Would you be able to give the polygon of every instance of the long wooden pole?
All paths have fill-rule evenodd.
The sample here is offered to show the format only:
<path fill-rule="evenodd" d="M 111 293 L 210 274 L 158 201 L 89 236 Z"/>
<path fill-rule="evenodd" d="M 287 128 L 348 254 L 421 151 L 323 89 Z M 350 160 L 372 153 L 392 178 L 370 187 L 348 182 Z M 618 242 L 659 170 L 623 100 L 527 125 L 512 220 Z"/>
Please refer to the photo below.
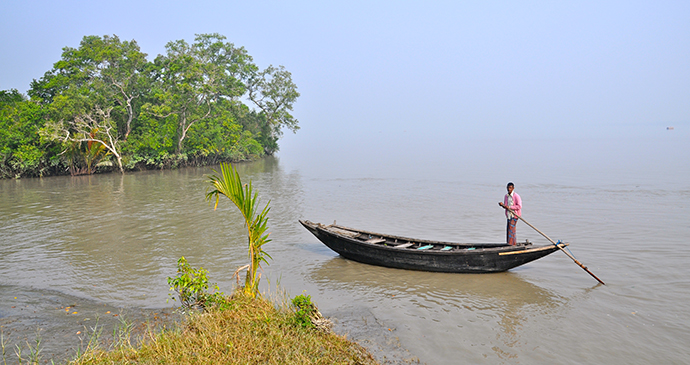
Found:
<path fill-rule="evenodd" d="M 509 211 L 516 217 L 532 228 L 543 236 L 562 251 L 584 270 L 588 273 L 600 283 L 604 285 L 606 284 L 595 275 L 585 266 L 574 257 L 570 253 L 565 250 L 553 240 L 545 234 L 525 220 L 520 216 L 519 216 L 511 209 L 503 205 L 500 205 L 505 209 Z"/>

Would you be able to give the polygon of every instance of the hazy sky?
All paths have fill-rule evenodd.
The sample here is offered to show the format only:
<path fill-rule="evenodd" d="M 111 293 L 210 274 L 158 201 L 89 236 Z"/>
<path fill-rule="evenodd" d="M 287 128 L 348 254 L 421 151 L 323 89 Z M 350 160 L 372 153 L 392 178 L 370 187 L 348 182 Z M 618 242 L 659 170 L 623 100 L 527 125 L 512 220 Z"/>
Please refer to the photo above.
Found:
<path fill-rule="evenodd" d="M 666 126 L 674 126 L 676 135 L 690 136 L 690 17 L 690 1 L 559 1 L 537 2 L 388 1 L 306 2 L 280 1 L 32 1 L 0 0 L 0 89 L 27 90 L 32 79 L 41 77 L 60 57 L 63 46 L 78 47 L 83 35 L 116 35 L 125 40 L 135 39 L 150 59 L 163 52 L 167 41 L 182 39 L 192 42 L 196 33 L 221 33 L 237 46 L 244 46 L 259 66 L 284 65 L 292 74 L 301 94 L 293 111 L 302 128 L 296 136 L 286 136 L 284 143 L 327 143 L 334 140 L 363 140 L 373 143 L 378 139 L 396 140 L 408 144 L 481 138 L 508 141 L 513 137 L 526 138 L 592 137 L 625 134 L 636 136 L 665 132 Z"/>

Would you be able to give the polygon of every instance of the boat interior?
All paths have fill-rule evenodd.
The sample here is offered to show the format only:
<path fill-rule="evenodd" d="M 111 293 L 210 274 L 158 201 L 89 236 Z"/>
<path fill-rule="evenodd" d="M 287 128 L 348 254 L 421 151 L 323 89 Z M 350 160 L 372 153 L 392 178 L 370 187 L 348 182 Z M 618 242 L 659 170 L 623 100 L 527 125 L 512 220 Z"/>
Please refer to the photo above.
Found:
<path fill-rule="evenodd" d="M 510 246 L 505 243 L 460 243 L 415 239 L 359 230 L 354 229 L 334 224 L 328 225 L 318 224 L 319 227 L 330 232 L 372 245 L 380 245 L 393 248 L 402 249 L 428 250 L 431 251 L 469 251 L 478 249 L 497 248 L 504 248 Z M 518 244 L 518 246 L 529 246 L 533 244 L 527 240 Z"/>

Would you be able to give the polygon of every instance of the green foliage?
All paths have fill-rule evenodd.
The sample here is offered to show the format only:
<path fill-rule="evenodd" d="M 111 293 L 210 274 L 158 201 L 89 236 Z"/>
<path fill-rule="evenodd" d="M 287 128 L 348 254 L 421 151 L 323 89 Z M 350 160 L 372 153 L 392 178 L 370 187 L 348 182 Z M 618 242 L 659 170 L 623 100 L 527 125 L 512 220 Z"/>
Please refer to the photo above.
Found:
<path fill-rule="evenodd" d="M 198 34 L 191 44 L 183 40 L 168 42 L 165 53 L 148 62 L 135 40 L 121 40 L 116 36 L 84 36 L 77 48 L 65 47 L 59 60 L 39 79 L 32 82 L 29 92 L 30 100 L 15 90 L 0 91 L 0 177 L 39 176 L 64 173 L 79 174 L 112 170 L 115 165 L 119 170 L 174 168 L 178 166 L 214 164 L 223 161 L 238 161 L 255 159 L 278 150 L 277 142 L 284 127 L 295 132 L 299 122 L 289 113 L 299 94 L 289 72 L 281 66 L 259 69 L 245 49 L 234 45 L 218 34 Z M 243 102 L 252 102 L 253 109 Z"/>
<path fill-rule="evenodd" d="M 194 44 L 189 44 L 183 40 L 169 42 L 166 46 L 167 53 L 156 58 L 151 69 L 156 81 L 153 85 L 157 100 L 147 109 L 154 114 L 164 118 L 172 114 L 176 115 L 177 129 L 176 139 L 177 143 L 176 153 L 182 152 L 190 130 L 194 125 L 222 114 L 222 101 L 233 100 L 244 94 L 245 90 L 241 80 L 249 69 L 253 68 L 252 60 L 243 47 L 236 48 L 232 43 L 226 42 L 224 36 L 217 34 L 202 34 L 196 36 Z"/>
<path fill-rule="evenodd" d="M 52 144 L 41 140 L 38 131 L 44 123 L 44 112 L 38 104 L 29 100 L 15 89 L 8 91 L 0 91 L 0 178 L 17 178 L 25 176 L 41 176 L 49 171 L 51 165 L 49 161 L 49 154 L 52 150 Z"/>
<path fill-rule="evenodd" d="M 314 328 L 315 326 L 311 319 L 315 317 L 317 310 L 313 302 L 312 304 L 310 295 L 303 294 L 299 295 L 292 299 L 292 305 L 295 310 L 295 314 L 294 319 L 296 324 L 306 328 Z"/>
<path fill-rule="evenodd" d="M 184 257 L 180 257 L 177 263 L 177 276 L 173 278 L 168 277 L 168 282 L 171 291 L 175 291 L 178 295 L 182 308 L 187 309 L 204 309 L 213 306 L 217 306 L 224 308 L 228 306 L 228 301 L 222 292 L 218 292 L 219 288 L 214 284 L 213 286 L 214 292 L 210 293 L 207 291 L 209 287 L 207 275 L 209 272 L 202 268 L 197 269 L 188 264 Z M 170 294 L 174 301 L 175 297 Z"/>
<path fill-rule="evenodd" d="M 233 114 L 236 109 L 231 102 L 219 101 L 216 107 L 217 116 L 199 121 L 190 128 L 185 146 L 188 153 L 194 156 L 202 156 L 211 161 L 237 161 L 256 158 L 263 154 L 263 147 L 254 137 L 252 132 L 243 128 L 241 124 L 237 122 L 237 117 Z"/>
<path fill-rule="evenodd" d="M 141 122 L 137 128 L 130 135 L 126 143 L 123 144 L 123 161 L 127 169 L 165 168 L 174 166 L 175 160 L 177 160 L 175 152 L 175 144 L 176 124 L 169 118 L 156 118 L 148 114 L 142 113 L 139 118 Z"/>
<path fill-rule="evenodd" d="M 294 132 L 299 129 L 298 121 L 288 112 L 292 110 L 292 105 L 300 95 L 295 84 L 292 82 L 291 73 L 282 66 L 275 67 L 271 65 L 262 71 L 255 70 L 250 75 L 248 82 L 248 97 L 261 111 L 267 122 L 270 136 L 279 137 L 282 133 L 282 127 L 285 127 Z"/>
<path fill-rule="evenodd" d="M 218 206 L 220 195 L 225 196 L 231 200 L 240 211 L 244 219 L 248 237 L 248 250 L 250 262 L 245 282 L 245 293 L 254 296 L 258 293 L 259 277 L 256 273 L 262 262 L 268 264 L 267 258 L 271 257 L 263 250 L 263 246 L 270 241 L 267 229 L 269 207 L 270 201 L 260 212 L 258 196 L 253 190 L 251 181 L 247 184 L 243 184 L 236 169 L 231 164 L 221 163 L 221 174 L 214 170 L 215 175 L 210 176 L 208 181 L 214 189 L 206 195 L 206 199 L 210 201 L 215 198 L 214 210 Z"/>

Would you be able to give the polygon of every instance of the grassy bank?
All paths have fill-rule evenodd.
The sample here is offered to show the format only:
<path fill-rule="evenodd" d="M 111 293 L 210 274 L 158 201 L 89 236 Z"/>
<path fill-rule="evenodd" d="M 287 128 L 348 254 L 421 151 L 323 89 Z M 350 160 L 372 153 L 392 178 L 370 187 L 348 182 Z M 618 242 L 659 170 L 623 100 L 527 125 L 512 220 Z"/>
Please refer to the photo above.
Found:
<path fill-rule="evenodd" d="M 237 293 L 223 310 L 216 307 L 204 312 L 190 314 L 186 320 L 174 329 L 156 333 L 151 332 L 141 345 L 131 346 L 129 341 L 123 341 L 107 351 L 96 347 L 89 349 L 71 364 L 248 364 L 377 364 L 373 357 L 363 347 L 327 330 L 320 330 L 306 326 L 298 320 L 295 312 L 286 308 L 277 308 L 269 300 L 259 297 L 253 298 Z"/>

